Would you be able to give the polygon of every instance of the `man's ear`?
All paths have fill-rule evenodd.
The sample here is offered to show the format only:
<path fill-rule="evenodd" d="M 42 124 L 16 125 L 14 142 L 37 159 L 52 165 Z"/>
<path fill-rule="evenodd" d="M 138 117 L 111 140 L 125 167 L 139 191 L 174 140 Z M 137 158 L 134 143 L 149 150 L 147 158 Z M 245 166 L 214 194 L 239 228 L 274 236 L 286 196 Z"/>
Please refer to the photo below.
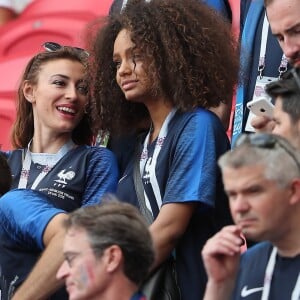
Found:
<path fill-rule="evenodd" d="M 123 255 L 122 251 L 120 247 L 116 245 L 113 245 L 104 250 L 104 254 L 103 256 L 105 261 L 106 267 L 107 272 L 113 272 L 119 268 L 123 263 Z"/>
<path fill-rule="evenodd" d="M 34 103 L 35 102 L 34 91 L 34 87 L 32 83 L 30 83 L 27 79 L 25 82 L 24 80 L 23 89 L 23 93 L 28 102 Z"/>
<path fill-rule="evenodd" d="M 293 179 L 291 184 L 292 194 L 289 200 L 289 203 L 292 205 L 299 203 L 300 203 L 300 178 L 297 178 Z"/>

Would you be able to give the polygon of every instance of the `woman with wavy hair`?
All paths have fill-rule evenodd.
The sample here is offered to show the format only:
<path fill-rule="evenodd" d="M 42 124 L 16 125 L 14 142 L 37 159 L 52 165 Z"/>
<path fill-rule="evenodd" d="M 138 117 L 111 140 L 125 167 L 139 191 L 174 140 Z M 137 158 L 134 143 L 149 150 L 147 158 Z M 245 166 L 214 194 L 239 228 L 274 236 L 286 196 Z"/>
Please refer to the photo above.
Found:
<path fill-rule="evenodd" d="M 206 278 L 199 252 L 205 242 L 215 231 L 218 227 L 230 221 L 217 162 L 218 157 L 229 148 L 229 143 L 220 119 L 209 110 L 231 100 L 232 91 L 237 79 L 238 63 L 233 37 L 230 32 L 230 25 L 225 23 L 214 11 L 204 4 L 195 0 L 155 0 L 151 1 L 129 0 L 122 12 L 109 17 L 96 34 L 92 49 L 93 62 L 91 68 L 92 93 L 98 108 L 96 112 L 100 129 L 109 131 L 113 137 L 127 133 L 139 133 L 141 128 L 146 130 L 139 135 L 135 149 L 131 154 L 124 171 L 118 185 L 117 195 L 121 200 L 130 202 L 143 210 L 144 215 L 150 215 L 149 219 L 153 218 L 150 229 L 154 242 L 156 254 L 153 270 L 175 252 L 178 277 L 182 299 L 201 299 L 205 286 Z M 137 194 L 138 186 L 136 173 L 142 181 L 142 195 L 145 199 L 144 210 Z"/>
<path fill-rule="evenodd" d="M 60 285 L 55 282 L 55 274 L 62 260 L 62 237 L 55 238 L 53 233 L 63 228 L 58 221 L 48 229 L 48 224 L 56 214 L 64 214 L 86 205 L 96 204 L 105 193 L 116 191 L 118 175 L 116 159 L 108 149 L 91 146 L 94 133 L 91 118 L 92 103 L 90 100 L 88 83 L 86 79 L 88 60 L 88 54 L 85 50 L 74 47 L 60 45 L 49 41 L 43 45 L 45 50 L 35 55 L 28 63 L 24 71 L 18 91 L 17 112 L 12 134 L 12 142 L 15 150 L 4 152 L 13 176 L 11 186 L 12 190 L 3 195 L 0 202 L 0 288 L 3 299 L 6 299 L 5 293 L 9 294 L 14 288 L 18 288 L 14 299 L 40 299 L 52 292 Z M 67 294 L 60 291 L 50 299 L 67 299 Z M 32 271 L 40 256 L 45 265 L 41 264 Z M 5 286 L 11 287 L 6 292 Z"/>

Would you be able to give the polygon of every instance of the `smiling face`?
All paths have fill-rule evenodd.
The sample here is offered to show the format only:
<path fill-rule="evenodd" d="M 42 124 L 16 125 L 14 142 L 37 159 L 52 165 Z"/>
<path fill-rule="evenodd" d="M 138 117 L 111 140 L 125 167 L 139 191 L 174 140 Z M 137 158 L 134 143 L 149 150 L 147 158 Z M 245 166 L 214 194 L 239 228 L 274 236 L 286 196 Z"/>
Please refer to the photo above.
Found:
<path fill-rule="evenodd" d="M 65 260 L 58 271 L 57 276 L 58 279 L 64 279 L 69 296 L 69 300 L 88 300 L 99 299 L 99 298 L 108 285 L 108 278 L 105 274 L 105 268 L 104 257 L 96 258 L 96 257 L 90 245 L 86 231 L 78 228 L 72 228 L 67 231 L 64 243 L 64 252 Z"/>
<path fill-rule="evenodd" d="M 58 134 L 64 133 L 71 134 L 73 130 L 79 123 L 83 116 L 85 107 L 88 101 L 87 92 L 87 84 L 84 78 L 85 71 L 84 67 L 80 62 L 67 59 L 56 59 L 47 62 L 41 65 L 36 84 L 25 81 L 23 91 L 27 101 L 32 103 L 34 119 L 34 125 L 35 131 L 46 131 Z"/>
<path fill-rule="evenodd" d="M 300 66 L 300 0 L 273 0 L 266 8 L 268 18 L 272 32 L 276 36 L 283 51 L 286 56 L 289 60 L 291 64 L 296 66 Z"/>
<path fill-rule="evenodd" d="M 129 31 L 123 28 L 119 33 L 115 41 L 114 46 L 113 60 L 116 66 L 116 80 L 119 86 L 123 92 L 127 100 L 139 102 L 144 102 L 151 93 L 151 83 L 146 71 L 146 65 L 144 60 L 143 55 L 139 49 L 134 46 L 136 45 L 132 42 Z"/>
<path fill-rule="evenodd" d="M 274 241 L 280 238 L 285 229 L 283 224 L 286 224 L 286 218 L 290 215 L 291 209 L 289 202 L 291 195 L 290 187 L 280 187 L 276 181 L 267 179 L 265 175 L 265 167 L 262 165 L 253 165 L 236 168 L 226 167 L 223 171 L 223 179 L 226 192 L 229 198 L 231 211 L 234 221 L 241 229 L 247 238 L 258 241 L 265 240 L 269 240 Z"/>

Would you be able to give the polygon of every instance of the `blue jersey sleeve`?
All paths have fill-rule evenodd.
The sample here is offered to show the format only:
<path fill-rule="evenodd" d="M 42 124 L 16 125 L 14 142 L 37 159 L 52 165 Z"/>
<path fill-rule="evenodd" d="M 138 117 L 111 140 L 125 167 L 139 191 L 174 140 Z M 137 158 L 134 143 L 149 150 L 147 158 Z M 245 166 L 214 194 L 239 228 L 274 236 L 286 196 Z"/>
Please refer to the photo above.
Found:
<path fill-rule="evenodd" d="M 9 236 L 13 240 L 15 244 L 24 246 L 29 250 L 44 250 L 43 235 L 46 228 L 51 219 L 56 215 L 64 212 L 63 210 L 56 208 L 48 201 L 47 196 L 37 191 L 28 189 L 16 189 L 8 192 L 0 198 L 0 234 L 2 232 Z"/>
<path fill-rule="evenodd" d="M 204 110 L 197 111 L 189 120 L 182 129 L 176 142 L 176 148 L 172 162 L 164 198 L 163 203 L 174 202 L 179 202 L 196 201 L 201 202 L 210 206 L 214 206 L 216 197 L 218 172 L 217 160 L 222 148 L 226 151 L 229 146 L 228 140 L 225 132 L 218 118 L 211 112 Z"/>
<path fill-rule="evenodd" d="M 118 178 L 118 168 L 116 159 L 113 153 L 109 150 L 105 148 L 101 147 L 91 147 L 90 159 L 86 175 L 86 187 L 83 196 L 82 202 L 83 206 L 88 205 L 99 203 L 104 194 L 109 193 L 115 193 L 117 188 Z"/>

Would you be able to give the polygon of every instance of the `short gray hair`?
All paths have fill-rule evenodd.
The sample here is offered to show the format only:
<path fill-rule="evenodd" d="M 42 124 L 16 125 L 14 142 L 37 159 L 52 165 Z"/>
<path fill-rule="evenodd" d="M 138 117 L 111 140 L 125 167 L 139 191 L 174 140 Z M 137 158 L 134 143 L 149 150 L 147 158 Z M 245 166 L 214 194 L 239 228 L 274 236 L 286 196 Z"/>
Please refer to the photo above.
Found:
<path fill-rule="evenodd" d="M 265 167 L 265 178 L 271 180 L 276 181 L 279 186 L 284 187 L 290 183 L 292 179 L 300 177 L 300 155 L 297 149 L 296 149 L 284 138 L 271 134 L 251 134 L 252 138 L 265 136 L 266 137 L 274 138 L 274 147 L 264 147 L 251 144 L 251 140 L 250 135 L 242 135 L 247 137 L 249 142 L 246 141 L 220 157 L 218 163 L 222 171 L 228 167 L 237 169 L 243 167 L 253 165 L 261 165 Z"/>

